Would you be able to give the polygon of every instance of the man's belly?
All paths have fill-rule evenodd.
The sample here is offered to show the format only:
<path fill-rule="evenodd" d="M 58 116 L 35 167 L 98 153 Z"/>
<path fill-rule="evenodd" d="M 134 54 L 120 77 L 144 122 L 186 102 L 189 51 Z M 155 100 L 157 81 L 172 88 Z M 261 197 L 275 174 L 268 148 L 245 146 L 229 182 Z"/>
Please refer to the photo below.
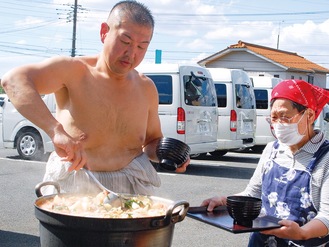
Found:
<path fill-rule="evenodd" d="M 138 156 L 142 153 L 142 149 L 141 148 L 137 150 L 120 150 L 104 152 L 86 150 L 87 159 L 87 163 L 86 166 L 89 170 L 96 171 L 115 171 L 120 170 L 126 167 L 134 158 Z"/>
<path fill-rule="evenodd" d="M 124 132 L 121 131 L 116 128 L 99 127 L 102 126 L 106 126 L 106 124 L 92 125 L 94 126 L 80 124 L 79 128 L 72 125 L 66 127 L 67 132 L 75 139 L 79 141 L 82 145 L 87 157 L 87 163 L 86 167 L 94 171 L 114 171 L 119 170 L 125 167 L 136 157 L 142 153 L 142 147 L 145 139 L 144 135 L 139 133 L 146 133 L 145 129 L 141 126 L 136 125 L 135 127 L 129 125 L 129 129 Z"/>

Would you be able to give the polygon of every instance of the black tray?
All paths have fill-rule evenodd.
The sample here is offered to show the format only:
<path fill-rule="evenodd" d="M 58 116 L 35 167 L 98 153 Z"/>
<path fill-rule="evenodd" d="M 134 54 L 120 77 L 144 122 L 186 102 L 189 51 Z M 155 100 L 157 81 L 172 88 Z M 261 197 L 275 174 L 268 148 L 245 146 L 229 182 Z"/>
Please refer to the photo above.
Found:
<path fill-rule="evenodd" d="M 226 206 L 220 206 L 215 208 L 213 212 L 208 212 L 205 207 L 190 207 L 187 213 L 187 216 L 200 221 L 228 231 L 234 233 L 239 233 L 252 232 L 265 230 L 277 228 L 281 227 L 278 223 L 280 219 L 270 216 L 259 217 L 253 220 L 252 226 L 248 227 L 239 225 L 233 223 L 233 219 L 228 213 Z"/>

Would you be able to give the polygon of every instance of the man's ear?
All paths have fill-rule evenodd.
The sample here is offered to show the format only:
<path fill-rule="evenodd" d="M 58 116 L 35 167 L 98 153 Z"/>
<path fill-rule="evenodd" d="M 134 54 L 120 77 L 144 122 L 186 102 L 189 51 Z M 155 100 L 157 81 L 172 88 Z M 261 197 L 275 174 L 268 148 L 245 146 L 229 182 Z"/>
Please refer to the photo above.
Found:
<path fill-rule="evenodd" d="M 101 24 L 100 34 L 101 42 L 104 43 L 104 41 L 109 30 L 110 29 L 107 23 L 106 24 L 105 22 Z"/>

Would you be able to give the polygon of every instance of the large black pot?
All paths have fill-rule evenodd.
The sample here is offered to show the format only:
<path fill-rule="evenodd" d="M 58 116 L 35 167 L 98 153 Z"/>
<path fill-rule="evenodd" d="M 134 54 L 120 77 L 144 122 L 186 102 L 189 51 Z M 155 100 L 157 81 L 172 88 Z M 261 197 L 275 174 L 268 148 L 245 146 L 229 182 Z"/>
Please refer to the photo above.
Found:
<path fill-rule="evenodd" d="M 43 182 L 36 186 L 36 193 L 39 198 L 35 202 L 35 214 L 40 223 L 40 237 L 41 247 L 104 247 L 119 247 L 123 246 L 138 247 L 167 247 L 171 246 L 175 223 L 182 221 L 185 217 L 190 203 L 183 201 L 174 202 L 170 200 L 158 197 L 151 196 L 152 200 L 170 205 L 165 215 L 145 218 L 125 219 L 93 218 L 73 216 L 56 213 L 44 210 L 39 207 L 46 200 L 52 199 L 55 195 L 43 196 L 40 189 L 46 185 L 54 185 L 59 192 L 60 189 L 58 184 L 53 182 Z"/>

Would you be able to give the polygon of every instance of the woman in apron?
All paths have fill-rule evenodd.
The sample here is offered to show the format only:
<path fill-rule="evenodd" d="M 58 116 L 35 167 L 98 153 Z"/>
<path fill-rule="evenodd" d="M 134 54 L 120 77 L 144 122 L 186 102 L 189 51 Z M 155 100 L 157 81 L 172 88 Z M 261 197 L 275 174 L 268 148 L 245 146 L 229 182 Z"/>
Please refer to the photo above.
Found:
<path fill-rule="evenodd" d="M 329 246 L 329 151 L 329 143 L 322 132 L 314 129 L 314 123 L 322 110 L 325 104 L 329 102 L 329 92 L 321 88 L 312 85 L 302 80 L 284 80 L 273 89 L 271 101 L 271 114 L 269 122 L 277 140 L 267 145 L 264 150 L 257 167 L 245 190 L 238 194 L 262 198 L 262 209 L 261 214 L 277 217 L 282 227 L 265 231 L 252 233 L 249 242 L 249 247 L 302 246 Z M 203 201 L 202 206 L 207 206 L 208 211 L 212 211 L 214 207 L 226 204 L 226 196 L 218 196 Z"/>

